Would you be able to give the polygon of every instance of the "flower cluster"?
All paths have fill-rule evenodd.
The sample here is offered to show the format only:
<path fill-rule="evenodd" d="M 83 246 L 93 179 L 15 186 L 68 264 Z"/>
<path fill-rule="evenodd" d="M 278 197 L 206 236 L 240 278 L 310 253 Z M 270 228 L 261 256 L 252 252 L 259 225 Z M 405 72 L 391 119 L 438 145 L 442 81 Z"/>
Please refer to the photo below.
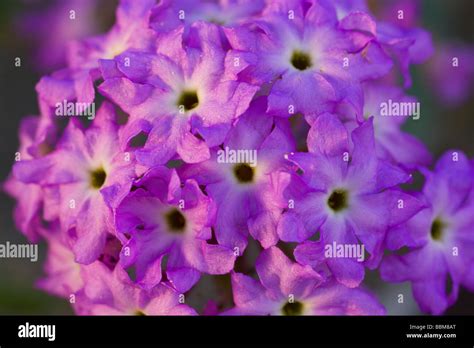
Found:
<path fill-rule="evenodd" d="M 15 218 L 18 227 L 33 243 L 43 239 L 49 245 L 44 278 L 37 283 L 40 288 L 69 300 L 78 314 L 178 315 L 203 313 L 186 300 L 202 279 L 225 275 L 232 292 L 231 306 L 225 306 L 219 295 L 207 304 L 206 314 L 266 315 L 270 314 L 375 315 L 386 313 L 384 306 L 362 284 L 367 269 L 380 271 L 382 279 L 389 282 L 411 281 L 415 298 L 424 312 L 440 314 L 456 300 L 460 285 L 474 291 L 474 163 L 458 150 L 447 151 L 431 171 L 432 158 L 423 143 L 400 128 L 406 120 L 420 116 L 419 103 L 404 90 L 411 85 L 409 66 L 423 62 L 434 52 L 429 34 L 405 21 L 403 15 L 397 20 L 376 20 L 363 0 L 233 0 L 227 1 L 121 0 L 116 13 L 116 22 L 107 34 L 69 43 L 67 67 L 42 78 L 37 86 L 40 116 L 24 118 L 20 131 L 21 146 L 5 189 L 17 200 Z M 421 192 L 406 189 L 416 171 L 427 179 Z M 90 117 L 79 119 L 78 110 Z M 397 86 L 397 74 L 404 82 Z"/>

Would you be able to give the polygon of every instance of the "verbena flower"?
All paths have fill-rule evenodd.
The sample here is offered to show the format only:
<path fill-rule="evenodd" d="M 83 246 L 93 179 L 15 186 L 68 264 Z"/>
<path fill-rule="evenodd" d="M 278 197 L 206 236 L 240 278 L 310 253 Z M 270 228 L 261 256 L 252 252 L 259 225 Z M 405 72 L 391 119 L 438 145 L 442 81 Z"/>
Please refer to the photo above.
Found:
<path fill-rule="evenodd" d="M 432 157 L 425 145 L 420 140 L 401 129 L 408 120 L 421 117 L 420 104 L 416 98 L 404 94 L 403 90 L 397 87 L 385 84 L 373 82 L 367 82 L 364 86 L 364 102 L 363 115 L 365 119 L 373 116 L 374 133 L 376 142 L 375 144 L 377 153 L 380 158 L 385 159 L 397 165 L 410 168 L 431 163 Z M 346 119 L 345 124 L 348 129 L 353 129 L 357 127 L 358 123 L 357 119 L 340 116 Z M 391 105 L 396 105 L 399 111 L 395 114 L 392 114 Z M 418 116 L 413 113 L 418 104 Z M 403 109 L 406 109 L 407 114 L 403 114 Z"/>
<path fill-rule="evenodd" d="M 48 215 L 51 208 L 43 204 L 44 196 L 47 195 L 46 189 L 34 183 L 26 183 L 20 180 L 14 175 L 10 174 L 7 180 L 4 184 L 4 190 L 18 201 L 14 211 L 15 222 L 18 229 L 25 234 L 30 241 L 38 241 L 40 237 L 37 226 L 41 223 L 42 214 Z M 56 128 L 47 115 L 43 115 L 39 117 L 30 116 L 22 120 L 19 131 L 20 147 L 16 154 L 16 161 L 39 159 L 48 154 L 53 148 L 56 138 Z"/>
<path fill-rule="evenodd" d="M 45 272 L 45 276 L 40 279 L 36 282 L 36 286 L 43 290 L 55 295 L 65 298 L 69 300 L 71 295 L 76 296 L 84 287 L 84 282 L 81 276 L 81 265 L 76 262 L 75 258 L 66 238 L 57 236 L 61 231 L 60 226 L 58 221 L 48 225 L 46 229 L 42 230 L 42 234 L 48 244 L 47 255 L 46 261 L 44 266 Z"/>
<path fill-rule="evenodd" d="M 129 239 L 124 245 L 121 254 L 121 265 L 127 268 L 134 265 L 138 284 L 148 289 L 157 285 L 162 280 L 162 260 L 166 257 L 166 275 L 173 286 L 183 292 L 189 290 L 199 279 L 201 272 L 213 274 L 224 274 L 233 269 L 235 258 L 234 252 L 230 248 L 207 242 L 213 237 L 211 228 L 214 222 L 216 208 L 213 201 L 203 194 L 196 181 L 192 180 L 181 181 L 175 171 L 160 167 L 155 167 L 136 183 L 136 189 L 125 198 L 117 209 L 115 218 L 118 232 L 126 234 Z"/>
<path fill-rule="evenodd" d="M 335 2 L 336 11 L 339 20 L 343 23 L 345 28 L 360 32 L 363 36 L 367 35 L 371 36 L 374 41 L 381 45 L 384 51 L 392 57 L 398 68 L 404 80 L 404 87 L 409 88 L 411 85 L 410 64 L 422 64 L 433 54 L 434 50 L 430 33 L 422 29 L 415 27 L 416 23 L 416 6 L 414 2 L 400 2 L 383 4 L 382 11 L 381 20 L 375 20 L 368 9 L 365 1 L 342 0 Z"/>
<path fill-rule="evenodd" d="M 457 106 L 467 101 L 472 94 L 474 83 L 474 67 L 470 63 L 474 57 L 474 46 L 461 43 L 445 44 L 438 48 L 433 58 L 429 63 L 428 67 L 430 80 L 434 91 L 443 103 L 453 107 Z"/>
<path fill-rule="evenodd" d="M 380 269 L 384 281 L 411 281 L 415 298 L 423 311 L 438 314 L 455 302 L 461 285 L 474 292 L 473 249 L 474 162 L 458 151 L 446 153 L 430 173 L 431 155 L 422 142 L 401 129 L 405 121 L 418 115 L 382 115 L 382 103 L 417 103 L 417 99 L 405 93 L 411 82 L 409 66 L 423 62 L 433 53 L 430 34 L 416 27 L 416 9 L 409 3 L 382 9 L 382 17 L 377 19 L 363 0 L 238 0 L 222 1 L 120 0 L 116 13 L 116 21 L 108 33 L 68 43 L 66 64 L 37 83 L 40 117 L 26 117 L 20 127 L 20 148 L 4 189 L 17 200 L 14 214 L 16 226 L 32 243 L 44 239 L 48 245 L 44 276 L 36 283 L 39 288 L 68 300 L 77 314 L 162 315 L 198 314 L 187 302 L 188 295 L 201 314 L 316 315 L 385 315 L 385 308 L 362 285 L 366 269 Z M 459 69 L 445 67 L 454 76 L 435 75 L 443 95 L 449 99 L 465 100 L 471 75 L 468 65 L 470 49 L 463 47 L 437 55 L 435 68 L 459 56 Z M 98 107 L 94 120 L 81 122 L 72 115 L 65 128 L 58 120 L 56 107 L 64 101 Z M 427 178 L 422 192 L 405 192 L 401 185 L 410 183 L 417 169 Z M 230 275 L 234 307 L 229 309 L 228 291 L 223 275 Z M 201 289 L 215 285 L 216 298 L 203 298 Z M 397 86 L 397 72 L 403 76 L 404 88 Z M 402 9 L 406 18 L 393 17 Z"/>
<path fill-rule="evenodd" d="M 360 85 L 361 81 L 382 76 L 390 70 L 391 62 L 377 44 L 367 35 L 362 37 L 357 33 L 340 26 L 335 15 L 334 8 L 324 8 L 315 4 L 305 12 L 301 1 L 298 8 L 287 7 L 296 14 L 292 15 L 280 8 L 272 12 L 266 17 L 238 27 L 224 29 L 232 49 L 229 54 L 242 63 L 234 70 L 240 80 L 260 85 L 271 85 L 268 100 L 268 111 L 275 115 L 288 117 L 293 113 L 301 113 L 305 115 L 317 114 L 332 109 L 336 103 L 343 102 L 352 106 L 359 113 L 362 106 L 362 91 Z"/>
<path fill-rule="evenodd" d="M 97 115 L 97 120 L 92 127 L 84 131 L 75 123 L 71 121 L 54 151 L 43 157 L 16 162 L 13 170 L 15 177 L 21 181 L 30 184 L 38 184 L 53 191 L 44 204 L 54 208 L 50 218 L 60 218 L 62 232 L 72 234 L 75 240 L 73 247 L 77 262 L 90 263 L 97 259 L 104 246 L 106 235 L 109 231 L 113 231 L 112 210 L 128 192 L 136 175 L 133 157 L 129 153 L 121 152 L 117 146 L 119 142 L 113 109 L 110 104 L 104 103 Z"/>
<path fill-rule="evenodd" d="M 283 209 L 287 204 L 283 199 L 282 193 L 289 181 L 289 174 L 284 170 L 290 165 L 284 160 L 284 155 L 294 149 L 294 144 L 288 123 L 265 114 L 266 104 L 266 98 L 262 97 L 254 101 L 247 112 L 240 117 L 236 125 L 230 132 L 222 146 L 214 149 L 209 160 L 195 165 L 184 166 L 181 170 L 185 177 L 195 178 L 199 184 L 205 185 L 207 194 L 216 202 L 217 210 L 215 225 L 215 232 L 217 240 L 222 244 L 232 248 L 238 248 L 239 255 L 245 250 L 249 233 L 265 248 L 274 245 L 278 242 L 278 236 L 276 232 L 276 226 Z M 240 158 L 235 155 L 233 161 L 231 152 L 244 154 Z"/>
<path fill-rule="evenodd" d="M 231 315 L 381 315 L 385 313 L 383 306 L 369 293 L 361 289 L 350 289 L 332 280 L 323 281 L 322 277 L 308 266 L 304 266 L 293 262 L 284 255 L 282 251 L 275 247 L 271 247 L 261 253 L 256 263 L 256 269 L 259 281 L 243 274 L 237 273 L 232 274 L 233 292 L 235 307 L 224 314 Z"/>
<path fill-rule="evenodd" d="M 32 63 L 34 63 L 39 70 L 46 71 L 62 68 L 66 62 L 66 53 L 64 47 L 72 40 L 84 37 L 95 33 L 99 30 L 99 25 L 94 19 L 94 12 L 98 9 L 99 1 L 95 0 L 72 0 L 68 1 L 51 1 L 45 8 L 33 10 L 19 16 L 16 20 L 16 26 L 19 30 L 20 36 L 24 39 L 30 41 L 34 49 Z M 50 34 L 54 31 L 54 35 Z"/>
<path fill-rule="evenodd" d="M 473 290 L 471 270 L 474 259 L 474 238 L 472 231 L 474 224 L 474 219 L 473 215 L 474 203 L 469 197 L 472 192 L 473 182 L 472 167 L 465 155 L 459 151 L 448 151 L 438 161 L 433 172 L 426 170 L 421 171 L 427 179 L 423 188 L 423 193 L 427 206 L 406 223 L 391 231 L 387 237 L 387 248 L 394 250 L 405 246 L 410 248 L 408 252 L 388 256 L 384 261 L 381 267 L 381 276 L 388 281 L 411 281 L 415 298 L 423 311 L 438 314 L 444 312 L 457 298 L 460 285 L 464 285 Z"/>
<path fill-rule="evenodd" d="M 85 286 L 83 294 L 83 298 L 79 297 L 78 300 L 88 304 L 83 308 L 84 314 L 95 315 L 192 315 L 197 314 L 194 310 L 185 304 L 180 298 L 180 293 L 164 283 L 157 286 L 152 290 L 148 291 L 142 289 L 131 282 L 127 273 L 118 266 L 112 271 L 108 269 L 105 265 L 97 262 L 88 266 L 83 266 L 81 272 L 85 282 Z"/>
<path fill-rule="evenodd" d="M 383 253 L 383 243 L 387 229 L 405 221 L 421 208 L 421 204 L 413 197 L 397 189 L 396 185 L 409 181 L 409 176 L 398 168 L 378 159 L 376 153 L 373 130 L 372 119 L 366 121 L 351 133 L 352 146 L 346 129 L 334 115 L 325 114 L 320 116 L 310 130 L 308 137 L 308 153 L 295 153 L 288 156 L 289 160 L 297 164 L 303 171 L 302 175 L 294 178 L 295 185 L 300 186 L 289 192 L 289 198 L 294 201 L 294 208 L 287 211 L 279 222 L 278 229 L 281 240 L 303 243 L 295 248 L 295 257 L 301 263 L 310 265 L 315 258 L 314 244 L 327 244 L 354 245 L 363 244 L 370 257 L 364 263 L 371 268 L 376 267 Z M 347 286 L 352 287 L 358 286 L 364 277 L 364 264 L 354 257 L 327 258 L 325 262 L 338 281 Z M 320 231 L 320 241 L 305 241 Z"/>
<path fill-rule="evenodd" d="M 232 26 L 248 20 L 254 16 L 258 16 L 265 7 L 265 0 L 246 0 L 216 1 L 208 1 L 200 2 L 189 0 L 165 0 L 160 2 L 153 8 L 150 21 L 150 26 L 158 32 L 161 33 L 170 31 L 184 24 L 189 25 L 197 21 L 205 21 L 218 24 L 225 26 Z"/>
<path fill-rule="evenodd" d="M 192 33 L 185 37 L 184 28 L 180 27 L 160 39 L 157 48 L 158 54 L 148 54 L 128 52 L 116 58 L 118 71 L 113 78 L 109 78 L 99 87 L 103 93 L 120 105 L 122 109 L 131 114 L 124 131 L 128 140 L 141 132 L 148 133 L 148 138 L 144 147 L 136 151 L 138 161 L 148 166 L 165 163 L 176 156 L 188 163 L 202 162 L 210 157 L 209 147 L 222 143 L 233 121 L 245 111 L 257 90 L 255 86 L 226 78 L 225 52 L 220 43 L 218 27 L 200 22 L 191 28 Z"/>
<path fill-rule="evenodd" d="M 143 51 L 151 51 L 154 47 L 154 42 L 156 38 L 156 33 L 148 27 L 148 20 L 151 8 L 155 2 L 154 0 L 121 0 L 116 12 L 117 21 L 107 34 L 70 42 L 67 51 L 67 67 L 42 78 L 36 87 L 39 97 L 48 103 L 50 107 L 55 107 L 56 103 L 66 100 L 75 100 L 80 103 L 93 103 L 95 96 L 94 82 L 100 78 L 99 63 L 101 59 L 111 59 L 130 48 L 139 49 Z"/>

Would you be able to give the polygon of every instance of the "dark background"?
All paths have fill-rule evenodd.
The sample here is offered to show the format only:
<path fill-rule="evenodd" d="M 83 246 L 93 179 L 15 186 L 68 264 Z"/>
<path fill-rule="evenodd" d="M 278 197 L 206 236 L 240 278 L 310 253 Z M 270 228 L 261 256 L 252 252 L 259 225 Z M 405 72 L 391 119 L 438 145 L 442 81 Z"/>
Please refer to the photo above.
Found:
<path fill-rule="evenodd" d="M 23 33 L 18 28 L 18 23 L 23 15 L 40 11 L 55 5 L 52 1 L 30 0 L 0 0 L 0 181 L 3 182 L 8 176 L 18 144 L 18 129 L 21 118 L 38 113 L 36 98 L 35 85 L 43 74 L 51 72 L 52 67 L 39 66 L 39 62 L 33 58 L 37 41 L 33 34 Z M 474 101 L 472 90 L 471 97 L 464 104 L 451 107 L 441 104 L 433 92 L 433 84 L 429 81 L 427 69 L 429 63 L 411 68 L 415 83 L 409 92 L 419 98 L 421 103 L 421 118 L 415 122 L 408 122 L 406 129 L 420 138 L 437 158 L 445 150 L 452 148 L 463 149 L 471 159 L 474 155 L 473 131 L 474 127 Z M 0 314 L 72 314 L 69 304 L 64 300 L 56 298 L 34 288 L 34 282 L 42 275 L 42 265 L 45 259 L 45 244 L 40 244 L 40 257 L 36 263 L 32 263 L 28 260 L 0 259 Z M 445 42 L 455 41 L 474 44 L 474 0 L 427 0 L 419 2 L 421 6 L 420 25 L 432 33 L 435 45 Z M 373 289 L 391 314 L 418 314 L 418 309 L 411 296 L 409 284 L 386 284 L 379 281 L 376 272 L 371 272 L 367 278 L 366 285 Z M 0 242 L 26 243 L 26 239 L 15 229 L 11 214 L 15 202 L 2 192 L 0 196 Z M 96 33 L 104 32 L 113 22 L 115 0 L 98 0 L 97 10 L 89 15 L 95 16 L 93 20 L 96 25 L 92 31 Z M 451 314 L 474 314 L 474 296 L 462 290 L 458 302 L 446 313 Z M 379 10 L 392 0 L 368 1 L 374 10 Z M 396 304 L 396 296 L 400 293 L 404 293 L 406 301 L 403 305 Z M 22 65 L 19 69 L 13 65 L 15 57 L 22 57 Z M 57 35 L 56 29 L 52 25 L 50 35 Z M 71 0 L 61 0 L 62 5 Z M 47 28 L 49 23 L 43 23 Z"/>

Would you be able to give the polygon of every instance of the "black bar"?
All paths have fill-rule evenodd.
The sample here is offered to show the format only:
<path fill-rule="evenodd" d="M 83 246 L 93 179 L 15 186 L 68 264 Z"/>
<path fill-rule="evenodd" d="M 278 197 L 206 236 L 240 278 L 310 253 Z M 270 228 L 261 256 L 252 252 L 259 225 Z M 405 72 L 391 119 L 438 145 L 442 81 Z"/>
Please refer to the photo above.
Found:
<path fill-rule="evenodd" d="M 402 344 L 431 346 L 440 345 L 474 347 L 474 316 L 445 316 L 441 317 L 421 316 L 351 317 L 216 317 L 212 316 L 192 317 L 104 317 L 44 316 L 0 316 L 0 347 L 5 348 L 16 346 L 51 346 L 75 344 L 82 345 L 110 345 L 125 344 L 133 347 L 145 344 L 177 344 L 181 343 L 196 344 L 270 344 L 277 343 L 290 345 L 301 344 L 340 344 L 351 345 L 358 344 L 397 345 Z M 55 325 L 55 334 L 54 341 L 49 341 L 47 337 L 37 338 L 19 338 L 19 327 L 26 324 L 33 325 Z M 430 337 L 419 338 L 407 337 L 407 334 L 448 334 L 457 336 L 436 338 Z"/>

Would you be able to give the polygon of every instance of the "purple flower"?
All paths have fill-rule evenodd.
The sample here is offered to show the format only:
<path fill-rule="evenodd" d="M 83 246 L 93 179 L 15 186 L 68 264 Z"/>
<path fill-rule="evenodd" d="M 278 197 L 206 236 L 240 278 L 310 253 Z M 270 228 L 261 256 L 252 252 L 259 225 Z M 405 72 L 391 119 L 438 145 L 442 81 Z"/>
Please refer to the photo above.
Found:
<path fill-rule="evenodd" d="M 333 1 L 337 16 L 338 19 L 341 20 L 353 12 L 359 12 L 368 14 L 370 13 L 368 5 L 366 0 L 337 0 Z M 330 0 L 325 0 L 326 2 L 330 2 Z"/>
<path fill-rule="evenodd" d="M 358 286 L 364 277 L 364 265 L 374 269 L 378 264 L 383 252 L 383 243 L 387 229 L 403 222 L 420 210 L 421 204 L 413 197 L 395 188 L 399 184 L 407 181 L 411 177 L 393 165 L 377 159 L 374 140 L 372 119 L 366 121 L 352 132 L 352 147 L 349 141 L 348 133 L 340 121 L 333 115 L 323 114 L 314 123 L 308 135 L 308 153 L 289 154 L 288 159 L 298 165 L 303 171 L 302 175 L 294 175 L 292 184 L 287 192 L 287 197 L 294 201 L 294 208 L 287 211 L 278 223 L 278 232 L 281 240 L 300 243 L 295 250 L 295 257 L 298 262 L 319 267 L 323 261 L 341 284 L 351 287 Z M 326 248 L 335 244 L 336 248 L 350 246 L 368 252 L 371 256 L 364 261 L 364 257 L 344 254 L 335 258 L 335 253 L 328 254 Z M 320 237 L 317 242 L 307 240 L 320 231 Z"/>
<path fill-rule="evenodd" d="M 105 244 L 105 238 L 108 232 L 113 230 L 111 208 L 115 208 L 120 201 L 128 192 L 135 177 L 135 168 L 133 158 L 130 153 L 121 152 L 117 146 L 119 142 L 117 128 L 113 120 L 115 116 L 112 105 L 105 103 L 98 112 L 93 126 L 85 131 L 73 122 L 70 122 L 55 150 L 42 158 L 20 161 L 15 164 L 13 171 L 16 178 L 25 183 L 39 184 L 49 190 L 45 204 L 53 209 L 49 215 L 50 219 L 59 218 L 61 223 L 61 230 L 73 234 L 75 241 L 73 247 L 77 262 L 84 263 L 90 263 L 97 259 Z"/>
<path fill-rule="evenodd" d="M 39 96 L 52 107 L 64 100 L 76 100 L 80 103 L 91 103 L 95 97 L 94 81 L 100 78 L 99 59 L 111 59 L 130 48 L 139 49 L 143 51 L 152 51 L 157 34 L 147 26 L 150 12 L 155 0 L 121 0 L 116 12 L 117 22 L 107 34 L 99 36 L 71 42 L 68 48 L 68 67 L 57 71 L 49 76 L 44 76 L 36 87 Z"/>
<path fill-rule="evenodd" d="M 117 21 L 110 31 L 104 35 L 94 37 L 72 42 L 69 48 L 68 55 L 68 66 L 72 69 L 94 69 L 98 68 L 98 63 L 100 59 L 111 59 L 130 48 L 139 49 L 146 52 L 153 49 L 156 36 L 155 32 L 149 28 L 149 20 L 150 12 L 156 1 L 154 0 L 121 0 L 116 12 Z"/>
<path fill-rule="evenodd" d="M 46 216 L 50 210 L 48 206 L 43 206 L 44 196 L 48 194 L 43 188 L 36 184 L 32 183 L 25 183 L 19 180 L 14 175 L 10 175 L 4 185 L 4 190 L 18 201 L 14 211 L 15 223 L 18 229 L 24 233 L 30 241 L 37 242 L 39 237 L 36 227 L 39 223 L 41 218 L 41 209 Z M 15 161 L 26 161 L 45 156 L 52 150 L 57 138 L 57 129 L 51 122 L 51 118 L 48 116 L 43 103 L 39 103 L 42 111 L 41 117 L 31 116 L 22 120 L 19 133 L 20 147 L 15 156 Z"/>
<path fill-rule="evenodd" d="M 73 304 L 76 311 L 80 312 L 88 305 L 82 301 L 76 301 L 76 297 L 83 297 L 83 290 L 88 279 L 83 277 L 83 272 L 84 266 L 76 262 L 74 254 L 70 246 L 74 241 L 68 234 L 62 233 L 59 221 L 56 220 L 45 225 L 36 225 L 37 232 L 48 242 L 47 258 L 44 266 L 45 276 L 40 279 L 35 283 L 37 287 L 48 292 L 67 299 Z M 96 262 L 101 264 L 111 270 L 116 267 L 119 259 L 119 255 L 122 245 L 118 239 L 112 235 L 108 233 L 106 240 L 105 246 Z"/>
<path fill-rule="evenodd" d="M 246 21 L 259 14 L 263 9 L 265 4 L 265 0 L 232 0 L 228 1 L 216 0 L 204 1 L 200 2 L 191 0 L 163 0 L 153 8 L 150 20 L 150 26 L 159 33 L 168 32 L 180 26 L 184 23 L 190 25 L 197 21 L 205 21 L 222 25 L 229 26 L 235 25 L 242 21 Z"/>
<path fill-rule="evenodd" d="M 82 276 L 85 281 L 85 286 L 83 295 L 78 298 L 77 302 L 87 303 L 87 306 L 82 306 L 79 314 L 100 315 L 195 315 L 196 313 L 192 308 L 184 304 L 184 295 L 180 294 L 168 285 L 164 283 L 159 285 L 152 290 L 148 291 L 142 289 L 131 282 L 126 272 L 118 266 L 112 271 L 100 262 L 96 262 L 87 266 L 82 266 Z"/>
<path fill-rule="evenodd" d="M 80 39 L 87 35 L 95 34 L 99 29 L 96 21 L 94 21 L 94 13 L 98 8 L 99 1 L 95 0 L 70 0 L 66 1 L 54 1 L 45 9 L 29 12 L 21 16 L 17 20 L 21 36 L 27 40 L 31 40 L 34 48 L 34 57 L 31 61 L 37 64 L 40 69 L 47 70 L 61 68 L 66 62 L 66 56 L 64 47 L 71 40 Z"/>
<path fill-rule="evenodd" d="M 121 265 L 126 269 L 134 264 L 138 284 L 147 289 L 151 289 L 161 281 L 162 277 L 161 265 L 163 258 L 167 257 L 166 270 L 166 275 L 173 286 L 180 291 L 187 291 L 199 280 L 200 272 L 215 274 L 224 274 L 229 272 L 233 267 L 236 256 L 231 249 L 217 244 L 212 244 L 207 241 L 213 237 L 211 228 L 215 214 L 215 207 L 211 199 L 202 193 L 195 180 L 187 180 L 182 183 L 175 170 L 171 170 L 164 167 L 155 167 L 136 183 L 136 189 L 126 197 L 118 208 L 116 214 L 116 223 L 118 232 L 125 234 L 129 239 L 124 246 L 121 253 Z"/>
<path fill-rule="evenodd" d="M 474 68 L 471 63 L 474 58 L 474 46 L 465 44 L 449 44 L 438 47 L 434 57 L 428 66 L 430 78 L 436 95 L 440 98 L 441 102 L 445 103 L 449 106 L 456 106 L 467 101 L 472 94 L 474 83 Z"/>
<path fill-rule="evenodd" d="M 389 282 L 412 281 L 415 298 L 423 311 L 440 314 L 457 299 L 460 285 L 474 291 L 474 217 L 474 162 L 458 151 L 445 154 L 432 172 L 422 166 L 429 165 L 432 157 L 423 144 L 402 130 L 405 119 L 420 117 L 418 101 L 396 85 L 400 71 L 407 88 L 410 84 L 409 65 L 424 62 L 432 53 L 431 36 L 416 26 L 416 5 L 402 0 L 382 8 L 382 22 L 372 15 L 365 0 L 119 0 L 114 26 L 105 34 L 67 43 L 67 63 L 37 84 L 40 117 L 27 117 L 20 126 L 20 147 L 4 189 L 16 199 L 15 223 L 31 242 L 46 241 L 48 248 L 43 277 L 36 283 L 39 288 L 69 300 L 77 314 L 194 315 L 196 311 L 184 303 L 187 291 L 203 315 L 215 315 L 230 306 L 220 279 L 230 274 L 235 307 L 221 314 L 266 315 L 382 315 L 386 311 L 373 295 L 359 287 L 365 276 L 365 267 L 375 269 L 382 263 L 381 277 Z M 441 73 L 432 74 L 447 100 L 466 100 L 473 71 L 465 65 L 473 51 L 467 46 L 453 46 L 436 57 L 433 65 L 451 73 L 449 80 Z M 415 169 L 427 177 L 423 192 L 405 192 L 400 185 L 409 183 Z M 80 116 L 89 103 L 92 123 L 84 124 L 74 117 L 62 128 L 58 116 Z M 55 39 L 43 46 L 51 51 L 51 63 L 56 63 Z M 217 283 L 212 299 L 200 292 Z M 92 0 L 77 9 L 87 11 Z M 63 20 L 52 26 L 64 26 Z"/>
<path fill-rule="evenodd" d="M 382 20 L 396 25 L 401 27 L 408 28 L 413 28 L 417 23 L 420 18 L 421 2 L 417 1 L 409 0 L 388 0 L 383 3 L 379 11 L 378 17 Z"/>
<path fill-rule="evenodd" d="M 335 3 L 337 14 L 342 26 L 346 29 L 361 33 L 363 39 L 367 34 L 376 42 L 381 45 L 384 51 L 390 55 L 397 64 L 405 81 L 404 86 L 407 88 L 411 86 L 411 78 L 409 69 L 411 64 L 420 64 L 424 62 L 432 55 L 434 50 L 430 34 L 426 31 L 412 26 L 416 8 L 412 1 L 408 2 L 403 2 L 397 1 L 396 6 L 392 7 L 391 10 L 386 10 L 392 12 L 386 21 L 376 21 L 370 20 L 371 16 L 364 1 L 352 0 L 342 0 Z"/>
<path fill-rule="evenodd" d="M 324 8 L 316 3 L 305 12 L 302 0 L 298 6 L 286 13 L 285 6 L 279 7 L 261 20 L 237 27 L 224 29 L 233 50 L 228 54 L 241 63 L 233 71 L 241 80 L 260 85 L 268 85 L 270 89 L 268 100 L 268 112 L 280 116 L 289 116 L 294 113 L 301 113 L 305 115 L 318 114 L 324 111 L 329 111 L 336 103 L 343 102 L 350 104 L 359 114 L 362 106 L 362 91 L 360 87 L 361 81 L 382 76 L 390 70 L 392 63 L 370 36 L 354 32 L 344 24 L 339 25 L 334 8 L 328 5 Z M 364 21 L 371 21 L 369 17 Z"/>
<path fill-rule="evenodd" d="M 224 314 L 241 315 L 380 315 L 385 314 L 385 308 L 370 294 L 361 289 L 350 289 L 332 280 L 322 281 L 322 277 L 309 266 L 303 266 L 290 260 L 277 247 L 271 247 L 260 254 L 255 267 L 260 281 L 239 273 L 232 273 L 232 284 L 235 307 Z"/>
<path fill-rule="evenodd" d="M 381 275 L 384 280 L 394 282 L 411 281 L 414 296 L 423 311 L 441 315 L 457 298 L 460 285 L 464 285 L 473 290 L 472 266 L 474 261 L 474 237 L 472 233 L 474 225 L 474 201 L 468 197 L 472 195 L 473 181 L 472 165 L 461 151 L 448 151 L 438 161 L 433 172 L 422 170 L 426 180 L 423 191 L 427 206 L 419 212 L 405 224 L 400 225 L 388 233 L 386 243 L 389 249 L 394 250 L 406 246 L 410 248 L 408 252 L 401 255 L 394 254 L 385 258 L 381 266 Z"/>
<path fill-rule="evenodd" d="M 378 40 L 382 45 L 398 64 L 401 73 L 404 79 L 404 87 L 407 88 L 411 86 L 410 64 L 422 64 L 431 57 L 434 51 L 431 35 L 424 30 L 417 28 L 411 29 L 407 29 L 396 26 L 389 23 L 378 23 Z"/>
<path fill-rule="evenodd" d="M 163 164 L 176 156 L 188 163 L 202 162 L 210 157 L 209 147 L 219 145 L 224 139 L 233 121 L 246 110 L 258 87 L 227 78 L 226 54 L 220 43 L 218 26 L 199 22 L 192 27 L 189 34 L 185 35 L 183 26 L 160 38 L 156 54 L 150 54 L 127 52 L 116 58 L 116 66 L 111 66 L 104 62 L 103 69 L 105 77 L 110 76 L 100 87 L 101 92 L 116 102 L 124 110 L 130 114 L 130 119 L 125 129 L 125 137 L 127 141 L 141 132 L 149 134 L 144 148 L 136 150 L 137 161 L 146 165 Z"/>
<path fill-rule="evenodd" d="M 48 249 L 46 262 L 44 267 L 46 275 L 36 282 L 37 287 L 52 294 L 69 299 L 71 295 L 78 295 L 84 286 L 84 282 L 81 276 L 81 265 L 76 263 L 74 255 L 66 241 L 62 240 L 65 237 L 59 237 L 61 236 L 59 223 L 56 222 L 48 225 L 48 230 L 42 233 L 48 244 Z"/>
<path fill-rule="evenodd" d="M 403 109 L 414 111 L 419 104 L 415 98 L 405 95 L 400 88 L 393 86 L 376 82 L 368 82 L 364 84 L 364 108 L 363 114 L 365 119 L 373 117 L 375 139 L 376 141 L 376 150 L 379 157 L 400 165 L 411 168 L 417 165 L 427 165 L 431 163 L 432 157 L 424 144 L 419 140 L 413 136 L 401 130 L 401 127 L 410 117 L 415 121 L 421 117 L 421 112 L 418 107 L 418 114 L 403 114 Z M 357 127 L 358 123 L 355 119 L 351 119 L 345 124 L 348 129 L 353 129 Z M 392 113 L 393 106 L 397 107 L 395 114 Z"/>
<path fill-rule="evenodd" d="M 294 149 L 294 144 L 287 120 L 275 119 L 265 114 L 266 104 L 266 97 L 261 97 L 254 101 L 247 112 L 239 118 L 237 125 L 232 129 L 222 147 L 213 149 L 210 160 L 199 164 L 184 166 L 181 170 L 184 177 L 195 178 L 199 184 L 205 185 L 207 194 L 216 202 L 218 208 L 215 224 L 216 237 L 219 243 L 237 250 L 239 255 L 245 250 L 249 232 L 265 249 L 277 243 L 276 225 L 281 214 L 287 203 L 283 199 L 282 192 L 289 180 L 289 174 L 284 171 L 289 166 L 284 159 L 284 155 Z"/>

